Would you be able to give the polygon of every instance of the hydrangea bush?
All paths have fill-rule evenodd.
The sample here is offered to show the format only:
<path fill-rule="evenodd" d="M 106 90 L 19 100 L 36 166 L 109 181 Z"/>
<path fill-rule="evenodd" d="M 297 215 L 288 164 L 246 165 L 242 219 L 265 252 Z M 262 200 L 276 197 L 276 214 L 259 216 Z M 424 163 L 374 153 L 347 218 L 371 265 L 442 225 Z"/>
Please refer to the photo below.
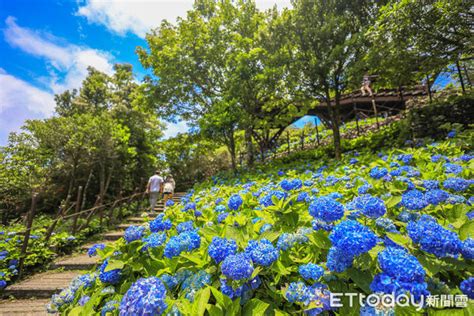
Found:
<path fill-rule="evenodd" d="M 178 203 L 168 206 L 165 213 L 142 226 L 129 228 L 123 239 L 106 246 L 95 246 L 92 252 L 104 260 L 87 285 L 72 285 L 60 298 L 54 296 L 50 306 L 64 314 L 73 314 L 172 315 L 258 315 L 329 314 L 333 315 L 376 314 L 376 310 L 348 304 L 348 299 L 342 298 L 343 307 L 337 308 L 330 306 L 330 293 L 386 293 L 407 294 L 418 300 L 427 295 L 464 294 L 473 299 L 474 217 L 474 158 L 470 152 L 464 152 L 467 137 L 472 140 L 472 132 L 464 132 L 442 142 L 413 148 L 395 149 L 381 153 L 348 153 L 342 162 L 308 162 L 297 164 L 268 166 L 260 171 L 228 179 L 216 177 L 192 190 Z M 418 313 L 413 307 L 396 307 L 394 312 L 413 316 Z M 474 312 L 472 301 L 467 308 L 466 313 Z"/>

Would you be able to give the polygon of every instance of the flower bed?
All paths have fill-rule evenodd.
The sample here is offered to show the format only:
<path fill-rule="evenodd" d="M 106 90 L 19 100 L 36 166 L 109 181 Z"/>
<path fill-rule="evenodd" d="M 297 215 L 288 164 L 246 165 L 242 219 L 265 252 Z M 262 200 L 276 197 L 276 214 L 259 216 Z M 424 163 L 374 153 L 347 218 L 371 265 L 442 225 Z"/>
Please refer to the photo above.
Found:
<path fill-rule="evenodd" d="M 335 313 L 341 315 L 364 314 L 368 316 L 389 309 L 377 310 L 354 300 L 350 306 L 348 297 L 342 297 L 340 307 L 329 304 L 333 293 L 386 293 L 405 294 L 420 303 L 427 295 L 464 294 L 473 299 L 474 280 L 472 273 L 474 255 L 473 184 L 474 156 L 461 151 L 466 139 L 472 139 L 473 131 L 466 131 L 460 140 L 456 138 L 418 148 L 394 149 L 378 154 L 347 154 L 342 162 L 309 162 L 280 169 L 270 167 L 266 172 L 245 175 L 238 179 L 215 178 L 212 183 L 204 183 L 182 199 L 181 203 L 169 206 L 166 212 L 141 227 L 128 227 L 124 238 L 111 245 L 96 247 L 90 254 L 96 253 L 104 259 L 100 268 L 75 280 L 68 289 L 53 297 L 48 309 L 52 312 L 89 315 L 93 313 L 131 315 L 204 315 L 274 315 Z M 397 306 L 394 311 L 410 315 L 419 313 L 414 306 Z M 473 312 L 473 305 L 466 303 L 466 313 Z M 424 304 L 423 309 L 436 310 Z"/>

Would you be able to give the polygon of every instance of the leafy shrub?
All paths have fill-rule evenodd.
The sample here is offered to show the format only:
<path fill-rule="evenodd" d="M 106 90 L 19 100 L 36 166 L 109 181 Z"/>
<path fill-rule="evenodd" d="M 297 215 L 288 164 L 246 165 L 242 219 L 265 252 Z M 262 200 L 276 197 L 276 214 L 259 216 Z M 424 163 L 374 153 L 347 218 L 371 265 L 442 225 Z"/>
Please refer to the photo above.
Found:
<path fill-rule="evenodd" d="M 181 203 L 169 207 L 159 221 L 171 220 L 172 228 L 153 233 L 144 224 L 142 238 L 122 239 L 96 252 L 106 261 L 99 271 L 90 272 L 97 276 L 90 286 L 66 289 L 75 296 L 68 300 L 53 298 L 49 309 L 54 312 L 88 315 L 108 311 L 125 314 L 134 310 L 145 310 L 156 305 L 155 314 L 185 315 L 262 314 L 273 315 L 335 313 L 343 316 L 354 312 L 347 303 L 339 309 L 329 306 L 330 292 L 356 292 L 368 294 L 373 292 L 406 293 L 417 299 L 426 294 L 457 294 L 471 290 L 470 282 L 473 248 L 473 155 L 462 151 L 460 144 L 474 133 L 469 130 L 445 141 L 414 148 L 392 149 L 377 154 L 367 153 L 347 155 L 342 162 L 319 159 L 293 163 L 261 166 L 253 173 L 247 173 L 235 178 L 215 178 L 197 186 L 182 199 Z M 457 175 L 452 175 L 446 165 L 448 161 L 461 169 Z M 412 314 L 414 309 L 397 307 L 397 313 Z M 114 285 L 109 285 L 107 275 L 114 274 Z M 332 216 L 331 209 L 337 209 L 338 213 Z M 157 292 L 153 299 L 146 295 Z"/>

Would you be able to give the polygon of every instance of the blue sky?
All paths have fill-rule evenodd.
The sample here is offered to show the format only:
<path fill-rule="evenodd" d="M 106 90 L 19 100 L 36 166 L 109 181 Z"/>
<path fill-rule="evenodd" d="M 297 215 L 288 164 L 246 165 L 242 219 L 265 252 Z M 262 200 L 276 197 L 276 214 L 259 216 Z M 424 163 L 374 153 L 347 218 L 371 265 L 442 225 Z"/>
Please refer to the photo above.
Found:
<path fill-rule="evenodd" d="M 159 24 L 163 18 L 174 22 L 177 16 L 183 16 L 192 6 L 192 0 L 51 0 L 0 0 L 0 146 L 6 144 L 9 132 L 18 131 L 26 119 L 46 118 L 54 115 L 54 94 L 70 89 L 79 87 L 86 74 L 86 68 L 90 65 L 107 73 L 111 73 L 113 64 L 126 62 L 132 64 L 139 81 L 145 73 L 135 53 L 136 46 L 147 46 L 144 39 L 146 32 Z M 281 7 L 290 5 L 290 0 L 257 0 L 257 4 L 262 10 L 276 5 Z M 187 130 L 186 122 L 169 123 L 165 135 L 169 137 Z"/>

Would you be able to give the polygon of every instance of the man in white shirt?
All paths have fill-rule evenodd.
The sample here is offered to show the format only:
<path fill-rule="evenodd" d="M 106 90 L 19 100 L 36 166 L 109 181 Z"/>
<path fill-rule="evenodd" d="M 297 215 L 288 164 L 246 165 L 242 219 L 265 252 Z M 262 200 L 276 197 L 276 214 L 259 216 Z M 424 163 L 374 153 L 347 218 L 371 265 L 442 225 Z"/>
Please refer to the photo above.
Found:
<path fill-rule="evenodd" d="M 160 195 L 162 193 L 163 187 L 162 185 L 164 181 L 162 177 L 159 175 L 159 171 L 157 170 L 153 176 L 149 179 L 146 190 L 146 193 L 149 194 L 149 198 L 151 207 L 151 211 L 154 211 L 155 207 L 155 206 Z"/>

